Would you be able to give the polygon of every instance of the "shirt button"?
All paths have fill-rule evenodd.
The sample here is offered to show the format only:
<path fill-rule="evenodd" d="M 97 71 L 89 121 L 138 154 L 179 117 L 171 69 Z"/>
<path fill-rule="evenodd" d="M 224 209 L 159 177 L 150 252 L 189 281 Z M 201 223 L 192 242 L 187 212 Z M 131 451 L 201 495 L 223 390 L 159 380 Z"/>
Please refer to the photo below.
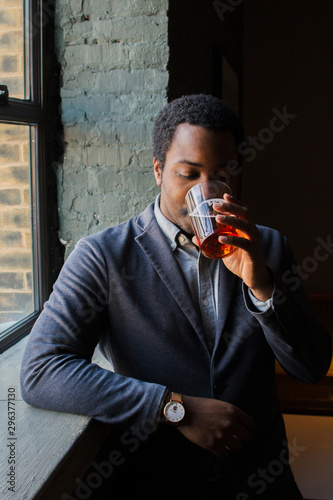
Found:
<path fill-rule="evenodd" d="M 204 306 L 208 306 L 209 304 L 208 300 L 206 298 L 204 301 L 203 299 L 203 304 Z"/>
<path fill-rule="evenodd" d="M 173 242 L 171 245 L 172 250 L 176 249 L 177 245 L 177 244 Z"/>

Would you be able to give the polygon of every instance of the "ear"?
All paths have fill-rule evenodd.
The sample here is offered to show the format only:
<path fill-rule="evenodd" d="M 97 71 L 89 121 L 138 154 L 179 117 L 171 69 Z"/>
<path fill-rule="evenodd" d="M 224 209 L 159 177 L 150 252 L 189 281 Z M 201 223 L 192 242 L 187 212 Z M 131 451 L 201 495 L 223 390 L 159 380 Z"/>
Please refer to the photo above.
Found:
<path fill-rule="evenodd" d="M 153 160 L 154 166 L 154 173 L 156 181 L 156 183 L 159 187 L 161 185 L 162 177 L 162 170 L 160 166 L 160 164 L 156 157 L 155 156 Z"/>

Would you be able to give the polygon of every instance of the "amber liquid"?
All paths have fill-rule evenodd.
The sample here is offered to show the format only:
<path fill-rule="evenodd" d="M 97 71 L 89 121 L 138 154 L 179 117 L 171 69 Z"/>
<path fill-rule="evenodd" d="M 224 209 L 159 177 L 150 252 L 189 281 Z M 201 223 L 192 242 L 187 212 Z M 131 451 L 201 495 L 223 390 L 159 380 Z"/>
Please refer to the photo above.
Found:
<path fill-rule="evenodd" d="M 199 248 L 203 255 L 209 258 L 214 259 L 220 259 L 232 254 L 237 248 L 227 244 L 222 244 L 218 241 L 218 237 L 222 235 L 226 235 L 239 236 L 236 229 L 230 226 L 221 224 L 217 224 L 217 226 L 213 233 L 207 236 L 203 241 L 199 243 Z"/>

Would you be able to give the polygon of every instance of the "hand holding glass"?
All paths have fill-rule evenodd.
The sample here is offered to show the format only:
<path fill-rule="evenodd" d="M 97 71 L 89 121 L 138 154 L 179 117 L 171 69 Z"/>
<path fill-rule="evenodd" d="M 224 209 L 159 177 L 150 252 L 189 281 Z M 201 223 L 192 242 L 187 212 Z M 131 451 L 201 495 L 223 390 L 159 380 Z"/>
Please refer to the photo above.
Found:
<path fill-rule="evenodd" d="M 195 234 L 198 238 L 200 250 L 204 256 L 213 259 L 220 259 L 232 254 L 237 248 L 227 244 L 223 244 L 218 241 L 219 236 L 228 235 L 233 235 L 238 236 L 237 230 L 229 225 L 218 223 L 216 220 L 216 216 L 221 214 L 213 209 L 214 203 L 222 201 L 225 193 L 232 194 L 230 187 L 222 182 L 218 181 L 206 181 L 208 182 L 198 183 L 189 190 L 185 198 L 188 211 Z"/>

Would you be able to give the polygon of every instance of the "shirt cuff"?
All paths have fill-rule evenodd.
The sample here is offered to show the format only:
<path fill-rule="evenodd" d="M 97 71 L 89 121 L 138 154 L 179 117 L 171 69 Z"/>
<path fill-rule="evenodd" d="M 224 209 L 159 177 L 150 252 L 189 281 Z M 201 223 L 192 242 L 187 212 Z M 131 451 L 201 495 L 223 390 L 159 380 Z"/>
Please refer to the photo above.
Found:
<path fill-rule="evenodd" d="M 249 288 L 248 290 L 248 294 L 251 301 L 258 311 L 263 312 L 265 312 L 271 307 L 272 303 L 272 298 L 270 298 L 264 302 L 256 298 L 253 294 Z"/>

